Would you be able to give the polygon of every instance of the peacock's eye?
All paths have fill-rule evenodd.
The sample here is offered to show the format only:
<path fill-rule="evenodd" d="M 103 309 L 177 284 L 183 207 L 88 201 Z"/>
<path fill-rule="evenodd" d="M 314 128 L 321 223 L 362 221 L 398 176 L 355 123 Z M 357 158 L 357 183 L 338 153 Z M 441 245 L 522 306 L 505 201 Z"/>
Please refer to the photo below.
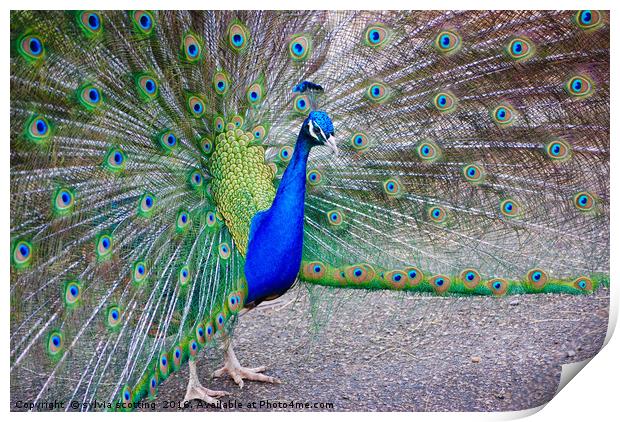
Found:
<path fill-rule="evenodd" d="M 433 206 L 435 207 L 431 207 L 428 211 L 428 215 L 433 222 L 437 223 L 441 223 L 445 221 L 447 217 L 447 214 L 444 208 L 437 206 Z"/>
<path fill-rule="evenodd" d="M 523 60 L 533 55 L 534 51 L 534 44 L 528 39 L 524 37 L 515 37 L 510 41 L 506 47 L 506 51 L 510 57 L 516 60 Z"/>
<path fill-rule="evenodd" d="M 369 85 L 366 91 L 367 98 L 376 103 L 382 103 L 386 101 L 389 97 L 389 91 L 388 86 L 380 82 L 376 82 Z"/>
<path fill-rule="evenodd" d="M 575 207 L 581 211 L 590 211 L 594 208 L 595 202 L 594 196 L 591 193 L 583 191 L 585 192 L 580 192 L 575 195 L 573 200 Z"/>
<path fill-rule="evenodd" d="M 293 37 L 289 44 L 289 54 L 292 59 L 297 61 L 301 60 L 305 60 L 309 55 L 311 47 L 311 41 L 309 37 L 305 35 L 299 35 Z"/>
<path fill-rule="evenodd" d="M 228 37 L 229 45 L 234 51 L 239 52 L 246 48 L 248 43 L 249 35 L 250 37 L 249 31 L 244 25 L 239 22 L 235 22 L 230 25 L 228 32 Z"/>
<path fill-rule="evenodd" d="M 575 16 L 575 20 L 578 26 L 583 29 L 587 30 L 596 28 L 600 26 L 603 22 L 602 16 L 601 12 L 594 10 L 583 10 L 578 12 Z"/>
<path fill-rule="evenodd" d="M 309 105 L 310 105 L 310 101 L 308 96 L 304 94 L 302 95 L 298 95 L 294 100 L 294 110 L 299 113 L 304 114 L 308 112 L 310 108 Z"/>
<path fill-rule="evenodd" d="M 493 110 L 492 115 L 495 122 L 500 126 L 505 126 L 510 125 L 513 121 L 514 117 L 514 113 L 511 107 L 507 105 L 500 105 Z"/>
<path fill-rule="evenodd" d="M 227 93 L 229 88 L 229 79 L 226 73 L 220 71 L 215 74 L 213 80 L 213 85 L 217 94 L 219 95 L 223 95 Z"/>
<path fill-rule="evenodd" d="M 482 181 L 484 177 L 484 173 L 482 167 L 474 164 L 470 164 L 463 168 L 463 174 L 466 180 L 474 184 L 478 183 Z"/>
<path fill-rule="evenodd" d="M 449 112 L 454 110 L 456 106 L 456 99 L 451 93 L 445 92 L 439 92 L 434 98 L 433 103 L 436 109 L 442 112 Z"/>
<path fill-rule="evenodd" d="M 549 158 L 553 160 L 561 160 L 565 159 L 569 157 L 571 152 L 570 146 L 565 142 L 561 140 L 556 140 L 549 143 L 546 148 L 546 152 Z"/>
<path fill-rule="evenodd" d="M 381 24 L 375 24 L 368 27 L 365 31 L 364 36 L 364 40 L 365 44 L 371 47 L 379 47 L 385 44 L 388 39 L 389 33 L 387 28 Z"/>
<path fill-rule="evenodd" d="M 43 43 L 40 37 L 36 35 L 24 35 L 18 40 L 17 47 L 18 51 L 26 60 L 30 61 L 34 61 L 40 59 L 44 56 L 44 48 Z"/>
<path fill-rule="evenodd" d="M 398 195 L 401 193 L 401 189 L 400 185 L 398 181 L 394 179 L 387 179 L 387 180 L 383 182 L 383 186 L 385 193 L 389 196 L 393 197 Z"/>
<path fill-rule="evenodd" d="M 435 45 L 438 50 L 443 53 L 450 53 L 456 51 L 460 47 L 461 43 L 460 36 L 456 32 L 444 30 L 438 34 L 435 40 Z"/>
<path fill-rule="evenodd" d="M 519 215 L 521 208 L 519 204 L 515 201 L 510 199 L 505 199 L 500 204 L 500 208 L 501 214 L 507 217 L 515 217 Z"/>
<path fill-rule="evenodd" d="M 565 87 L 566 91 L 570 94 L 576 97 L 585 97 L 591 94 L 593 85 L 590 79 L 582 75 L 578 75 L 573 77 L 566 82 Z"/>

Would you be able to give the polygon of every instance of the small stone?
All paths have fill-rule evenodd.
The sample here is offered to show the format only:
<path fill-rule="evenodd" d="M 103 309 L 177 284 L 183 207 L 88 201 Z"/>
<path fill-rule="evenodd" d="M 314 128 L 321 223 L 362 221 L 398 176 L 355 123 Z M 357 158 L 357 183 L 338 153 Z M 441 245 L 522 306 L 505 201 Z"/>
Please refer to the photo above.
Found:
<path fill-rule="evenodd" d="M 576 352 L 572 350 L 568 350 L 566 353 L 566 356 L 569 357 L 574 357 L 576 354 Z"/>
<path fill-rule="evenodd" d="M 519 305 L 520 301 L 519 303 L 519 300 L 515 299 L 513 300 L 509 303 L 511 306 L 515 306 Z"/>
<path fill-rule="evenodd" d="M 472 362 L 475 363 L 479 363 L 481 361 L 481 357 L 479 356 L 472 356 L 471 359 Z"/>

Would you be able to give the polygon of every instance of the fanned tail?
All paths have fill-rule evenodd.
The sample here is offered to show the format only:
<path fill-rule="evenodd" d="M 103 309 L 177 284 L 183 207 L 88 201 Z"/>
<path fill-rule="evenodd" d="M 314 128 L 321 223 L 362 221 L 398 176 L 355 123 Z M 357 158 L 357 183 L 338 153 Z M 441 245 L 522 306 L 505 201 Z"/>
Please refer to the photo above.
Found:
<path fill-rule="evenodd" d="M 334 117 L 343 152 L 337 159 L 319 151 L 310 160 L 304 261 L 299 277 L 306 282 L 340 287 L 401 289 L 439 293 L 494 294 L 545 292 L 588 292 L 608 280 L 609 256 L 609 34 L 604 14 L 587 10 L 589 14 L 570 12 L 437 12 L 366 14 L 347 15 L 348 24 L 332 35 L 338 39 L 328 60 L 334 72 L 319 80 L 326 89 L 324 109 Z"/>

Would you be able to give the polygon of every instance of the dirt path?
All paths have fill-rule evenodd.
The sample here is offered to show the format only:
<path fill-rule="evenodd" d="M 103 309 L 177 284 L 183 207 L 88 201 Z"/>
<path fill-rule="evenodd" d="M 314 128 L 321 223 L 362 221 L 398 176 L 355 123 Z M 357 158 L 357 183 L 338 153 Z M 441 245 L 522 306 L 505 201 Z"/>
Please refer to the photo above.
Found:
<path fill-rule="evenodd" d="M 256 402 L 257 410 L 291 410 L 260 407 L 262 401 L 288 403 L 333 403 L 332 409 L 318 408 L 309 410 L 364 411 L 477 411 L 516 410 L 534 407 L 549 401 L 553 396 L 559 380 L 561 364 L 583 360 L 597 353 L 605 337 L 608 317 L 609 290 L 602 289 L 590 296 L 550 295 L 532 295 L 501 298 L 473 297 L 468 298 L 416 296 L 392 292 L 369 293 L 331 290 L 317 287 L 310 293 L 304 288 L 298 288 L 281 298 L 276 305 L 255 310 L 243 317 L 236 331 L 235 349 L 240 362 L 248 366 L 268 365 L 267 374 L 280 378 L 283 384 L 276 385 L 248 382 L 241 391 L 230 379 L 210 379 L 210 373 L 221 364 L 221 353 L 213 353 L 197 362 L 204 386 L 231 391 L 230 401 L 241 404 L 246 411 L 249 403 Z M 185 369 L 170 377 L 161 387 L 155 406 L 158 411 L 169 401 L 178 401 L 184 397 L 189 372 Z M 194 400 L 184 411 L 207 410 Z M 310 294 L 319 297 L 312 312 L 309 299 Z"/>

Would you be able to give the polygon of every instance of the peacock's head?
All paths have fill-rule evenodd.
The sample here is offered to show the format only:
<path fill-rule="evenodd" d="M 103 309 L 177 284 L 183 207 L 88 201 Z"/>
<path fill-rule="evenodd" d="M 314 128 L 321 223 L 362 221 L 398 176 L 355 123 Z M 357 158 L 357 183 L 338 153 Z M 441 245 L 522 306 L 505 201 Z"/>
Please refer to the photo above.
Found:
<path fill-rule="evenodd" d="M 306 134 L 311 143 L 311 146 L 324 145 L 328 146 L 337 155 L 338 153 L 338 149 L 335 141 L 334 128 L 333 124 L 327 113 L 320 111 L 312 111 L 304 122 L 302 129 Z"/>

